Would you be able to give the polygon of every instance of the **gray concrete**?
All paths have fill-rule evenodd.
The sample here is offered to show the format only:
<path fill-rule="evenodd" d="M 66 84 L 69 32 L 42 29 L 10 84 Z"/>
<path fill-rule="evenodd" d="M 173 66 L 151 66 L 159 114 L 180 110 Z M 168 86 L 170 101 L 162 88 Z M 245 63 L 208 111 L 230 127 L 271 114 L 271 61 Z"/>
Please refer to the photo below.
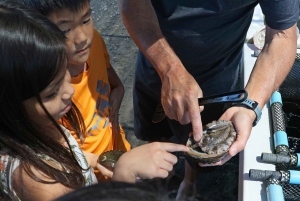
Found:
<path fill-rule="evenodd" d="M 119 120 L 125 131 L 127 138 L 132 145 L 134 147 L 144 143 L 136 138 L 133 133 L 133 115 L 132 92 L 132 87 L 133 77 L 135 65 L 135 61 L 137 54 L 137 48 L 136 46 L 130 37 L 122 22 L 119 12 L 118 7 L 118 0 L 91 0 L 92 14 L 93 19 L 95 28 L 98 30 L 103 37 L 105 42 L 111 59 L 111 63 L 121 80 L 125 88 L 125 93 L 121 107 L 120 112 Z"/>

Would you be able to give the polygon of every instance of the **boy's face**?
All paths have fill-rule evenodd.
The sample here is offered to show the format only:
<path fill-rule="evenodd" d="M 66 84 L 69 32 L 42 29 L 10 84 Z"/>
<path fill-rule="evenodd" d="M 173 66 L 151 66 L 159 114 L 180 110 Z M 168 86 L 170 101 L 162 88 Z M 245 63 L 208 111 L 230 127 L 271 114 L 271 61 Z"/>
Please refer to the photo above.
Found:
<path fill-rule="evenodd" d="M 88 0 L 86 4 L 82 8 L 82 9 L 75 13 L 67 9 L 62 9 L 52 13 L 47 17 L 58 26 L 60 30 L 64 32 L 68 39 L 66 44 L 67 48 L 68 58 L 70 64 L 75 65 L 81 65 L 85 63 L 88 59 L 93 38 L 94 34 L 93 29 L 94 31 L 93 23 L 91 15 L 91 10 L 90 5 Z"/>

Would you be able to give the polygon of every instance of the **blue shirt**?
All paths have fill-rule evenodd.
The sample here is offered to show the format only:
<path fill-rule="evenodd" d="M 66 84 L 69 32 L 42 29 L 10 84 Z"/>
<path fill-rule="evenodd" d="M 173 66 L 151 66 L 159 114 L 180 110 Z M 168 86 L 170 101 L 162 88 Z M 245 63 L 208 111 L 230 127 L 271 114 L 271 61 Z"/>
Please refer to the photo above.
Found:
<path fill-rule="evenodd" d="M 168 42 L 180 59 L 185 67 L 195 78 L 202 89 L 205 96 L 212 94 L 221 93 L 232 90 L 238 76 L 238 65 L 241 59 L 241 54 L 246 35 L 252 19 L 255 6 L 259 3 L 265 16 L 266 24 L 274 29 L 285 29 L 294 25 L 299 19 L 299 0 L 151 0 L 157 15 L 162 32 Z M 159 77 L 155 74 L 155 70 L 142 54 L 139 68 L 142 67 L 143 71 L 137 70 L 137 76 L 146 76 L 151 79 L 144 80 L 146 85 L 160 82 Z M 159 90 L 161 86 L 155 86 Z"/>

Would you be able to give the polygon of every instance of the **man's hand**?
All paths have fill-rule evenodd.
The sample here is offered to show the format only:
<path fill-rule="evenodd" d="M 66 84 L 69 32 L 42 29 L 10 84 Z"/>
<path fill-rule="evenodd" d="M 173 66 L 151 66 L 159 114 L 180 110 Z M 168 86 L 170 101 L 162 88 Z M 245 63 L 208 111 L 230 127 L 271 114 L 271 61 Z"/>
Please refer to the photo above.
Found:
<path fill-rule="evenodd" d="M 123 22 L 128 32 L 138 47 L 152 64 L 159 75 L 162 82 L 161 99 L 162 105 L 167 116 L 171 119 L 177 120 L 182 124 L 192 123 L 194 137 L 196 141 L 200 140 L 202 133 L 202 124 L 200 114 L 204 107 L 199 108 L 197 99 L 202 97 L 202 91 L 197 83 L 191 75 L 186 70 L 179 59 L 162 34 L 155 11 L 150 0 L 119 0 L 118 3 Z"/>
<path fill-rule="evenodd" d="M 171 119 L 178 120 L 182 125 L 186 124 L 191 123 L 193 130 L 193 135 L 195 140 L 199 141 L 202 134 L 202 125 L 200 113 L 204 108 L 203 106 L 199 107 L 198 102 L 198 98 L 202 98 L 202 91 L 198 84 L 192 76 L 186 71 L 184 67 L 178 68 L 171 68 L 168 72 L 161 76 L 162 80 L 161 101 L 166 115 Z"/>
<path fill-rule="evenodd" d="M 232 145 L 229 150 L 229 155 L 224 158 L 220 161 L 214 164 L 203 164 L 199 163 L 199 165 L 203 167 L 206 166 L 211 166 L 222 165 L 229 160 L 239 152 L 243 150 L 245 147 L 248 140 L 249 139 L 252 128 L 253 123 L 256 117 L 256 116 L 253 110 L 242 107 L 236 106 L 228 109 L 225 112 L 220 118 L 220 119 L 227 120 L 231 120 L 234 125 L 237 132 L 237 136 L 236 140 Z"/>

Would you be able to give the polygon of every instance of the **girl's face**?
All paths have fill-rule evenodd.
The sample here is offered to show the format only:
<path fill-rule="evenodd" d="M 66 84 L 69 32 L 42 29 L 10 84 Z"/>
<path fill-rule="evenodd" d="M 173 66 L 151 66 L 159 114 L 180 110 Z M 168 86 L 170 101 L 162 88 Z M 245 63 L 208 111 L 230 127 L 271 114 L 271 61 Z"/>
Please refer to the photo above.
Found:
<path fill-rule="evenodd" d="M 70 109 L 72 104 L 71 99 L 74 92 L 74 88 L 71 84 L 71 77 L 68 70 L 62 70 L 57 76 L 40 94 L 42 102 L 47 110 L 54 119 L 58 120 L 66 114 Z M 24 101 L 23 102 L 26 110 L 33 122 L 37 125 L 43 127 L 51 124 L 52 123 L 35 97 L 33 97 Z"/>

